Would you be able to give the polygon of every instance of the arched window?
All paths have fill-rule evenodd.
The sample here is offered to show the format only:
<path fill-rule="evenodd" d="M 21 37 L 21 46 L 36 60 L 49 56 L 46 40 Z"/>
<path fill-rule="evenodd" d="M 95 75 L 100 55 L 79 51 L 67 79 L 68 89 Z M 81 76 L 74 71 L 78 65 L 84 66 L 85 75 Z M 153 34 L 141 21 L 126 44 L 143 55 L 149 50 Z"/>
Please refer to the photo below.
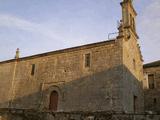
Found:
<path fill-rule="evenodd" d="M 49 110 L 53 111 L 57 111 L 58 103 L 58 92 L 56 91 L 52 91 L 50 95 L 50 101 L 49 106 Z"/>

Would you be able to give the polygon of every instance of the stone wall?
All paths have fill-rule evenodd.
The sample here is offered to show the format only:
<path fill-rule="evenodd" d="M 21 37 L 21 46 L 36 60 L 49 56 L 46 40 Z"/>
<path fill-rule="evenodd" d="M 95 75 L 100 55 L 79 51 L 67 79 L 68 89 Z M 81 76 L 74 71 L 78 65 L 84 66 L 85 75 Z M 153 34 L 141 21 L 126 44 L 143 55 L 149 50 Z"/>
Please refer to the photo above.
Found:
<path fill-rule="evenodd" d="M 117 111 L 134 112 L 134 103 L 133 99 L 134 95 L 138 97 L 136 105 L 137 112 L 142 112 L 143 106 L 143 93 L 141 87 L 141 82 L 143 74 L 142 69 L 142 63 L 138 49 L 136 39 L 132 39 L 126 41 L 123 37 L 115 40 L 108 41 L 86 45 L 74 48 L 47 53 L 42 54 L 29 57 L 6 61 L 0 63 L 1 76 L 0 77 L 0 89 L 5 92 L 0 92 L 0 107 L 20 108 L 44 110 L 48 110 L 49 106 L 50 99 L 50 95 L 53 90 L 57 91 L 59 96 L 58 105 L 58 111 L 105 111 L 112 110 Z M 91 63 L 90 67 L 85 67 L 85 54 L 90 53 L 91 57 Z M 133 57 L 136 61 L 136 71 L 133 67 Z M 33 63 L 35 66 L 35 70 L 34 75 L 31 74 Z M 132 49 L 129 48 L 132 46 Z"/>
<path fill-rule="evenodd" d="M 50 99 L 50 95 L 53 90 L 57 91 L 59 96 L 58 105 L 58 111 L 105 111 L 112 110 L 117 111 L 134 112 L 134 96 L 139 97 L 136 106 L 137 112 L 143 112 L 143 93 L 141 87 L 141 81 L 143 77 L 142 67 L 142 63 L 137 45 L 137 41 L 135 39 L 125 40 L 123 37 L 116 40 L 107 41 L 64 50 L 57 51 L 33 56 L 14 60 L 6 61 L 0 63 L 0 69 L 1 71 L 0 82 L 1 80 L 0 89 L 5 92 L 0 92 L 0 107 L 20 108 L 44 110 L 48 110 L 49 106 Z M 90 53 L 91 57 L 91 63 L 90 67 L 85 67 L 85 54 Z M 35 70 L 34 75 L 31 74 L 33 63 L 35 66 Z M 136 71 L 133 67 L 133 59 L 137 60 L 136 61 Z M 129 48 L 132 46 L 132 49 Z"/>
<path fill-rule="evenodd" d="M 139 47 L 137 44 L 137 36 L 135 28 L 133 32 L 133 24 L 125 24 L 130 22 L 130 14 L 135 20 L 136 13 L 133 8 L 131 1 L 124 1 L 121 3 L 122 7 L 122 22 L 120 26 L 119 36 L 114 40 L 106 41 L 78 47 L 46 53 L 23 58 L 0 62 L 0 90 L 3 92 L 0 92 L 0 107 L 3 108 L 7 107 L 11 108 L 44 110 L 48 110 L 50 101 L 50 95 L 52 91 L 56 91 L 58 94 L 58 111 L 110 111 L 137 112 L 143 112 L 143 94 L 142 87 L 141 83 L 143 79 L 143 75 L 142 60 Z M 89 67 L 85 67 L 85 54 L 88 54 L 89 52 L 91 59 Z M 133 99 L 136 98 L 136 101 Z"/>
<path fill-rule="evenodd" d="M 9 107 L 9 102 L 11 98 L 10 94 L 11 95 L 12 94 L 13 78 L 13 77 L 15 73 L 15 66 L 16 66 L 15 62 L 8 62 L 10 63 L 1 64 L 0 67 L 0 103 L 4 103 L 0 105 L 0 107 Z"/>
<path fill-rule="evenodd" d="M 117 37 L 121 37 L 123 38 L 121 43 L 122 45 L 122 53 L 123 69 L 122 94 L 122 102 L 124 107 L 124 111 L 129 112 L 141 112 L 145 109 L 142 108 L 144 108 L 142 83 L 143 79 L 143 62 L 139 44 L 138 45 L 138 40 L 139 38 L 136 31 L 136 24 L 135 24 L 137 13 L 135 9 L 134 10 L 133 2 L 130 0 L 123 0 L 123 2 L 121 2 L 122 10 L 122 19 L 119 28 L 119 36 Z"/>
<path fill-rule="evenodd" d="M 146 111 L 152 111 L 160 113 L 160 106 L 159 108 L 160 104 L 160 66 L 152 67 L 152 66 L 150 67 L 144 67 L 145 78 L 143 82 L 144 84 L 145 100 L 145 107 Z M 148 76 L 149 74 L 153 74 L 154 76 L 154 81 L 155 87 L 154 89 L 150 89 L 148 83 Z"/>
<path fill-rule="evenodd" d="M 160 115 L 158 114 L 134 114 L 130 113 L 130 114 L 123 113 L 105 112 L 56 112 L 58 113 L 50 112 L 44 112 L 26 111 L 20 110 L 16 111 L 14 110 L 12 111 L 0 113 L 1 119 L 2 120 L 158 120 L 160 119 Z"/>
<path fill-rule="evenodd" d="M 118 111 L 122 111 L 122 104 L 121 100 L 122 96 L 121 88 L 122 74 L 122 68 L 123 68 L 121 56 L 122 54 L 120 48 L 121 47 L 117 41 L 113 40 L 112 41 L 99 43 L 94 44 L 71 49 L 64 50 L 47 54 L 47 55 L 44 54 L 37 56 L 22 58 L 8 63 L 4 62 L 0 63 L 0 67 L 2 72 L 0 80 L 2 81 L 5 79 L 6 82 L 10 80 L 12 84 L 8 83 L 0 84 L 0 88 L 3 88 L 6 95 L 6 99 L 3 95 L 5 93 L 0 93 L 1 102 L 0 105 L 3 108 L 5 104 L 9 104 L 9 107 L 16 108 L 39 109 L 48 109 L 50 94 L 53 90 L 57 91 L 59 95 L 58 107 L 58 111 L 87 111 L 108 110 L 112 109 Z M 91 65 L 88 69 L 84 67 L 84 56 L 87 52 L 91 54 Z M 32 65 L 35 64 L 35 74 L 31 76 Z M 7 67 L 8 66 L 12 68 L 8 68 L 6 72 L 3 66 Z M 10 89 L 12 91 L 11 93 L 5 92 Z"/>
<path fill-rule="evenodd" d="M 140 50 L 137 39 L 131 30 L 128 29 L 127 33 L 128 31 L 130 35 L 129 39 L 124 37 L 122 44 L 123 48 L 123 63 L 124 67 L 123 72 L 123 87 L 121 88 L 124 88 L 122 94 L 123 92 L 123 104 L 126 112 L 138 112 L 138 113 L 143 111 L 144 109 L 144 100 L 143 95 L 142 82 L 144 78 L 143 73 L 143 62 L 142 57 L 140 51 Z M 134 98 L 135 96 L 137 100 L 135 101 L 134 102 Z M 134 104 L 136 104 L 136 106 L 134 109 Z"/>

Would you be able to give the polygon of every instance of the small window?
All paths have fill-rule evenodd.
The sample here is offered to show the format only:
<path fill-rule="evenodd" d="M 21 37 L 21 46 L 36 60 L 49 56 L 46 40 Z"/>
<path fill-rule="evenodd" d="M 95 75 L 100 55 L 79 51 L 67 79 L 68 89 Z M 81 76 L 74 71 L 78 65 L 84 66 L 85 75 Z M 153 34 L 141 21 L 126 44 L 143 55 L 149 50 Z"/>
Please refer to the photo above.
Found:
<path fill-rule="evenodd" d="M 135 71 L 136 69 L 136 62 L 134 58 L 133 60 L 133 67 Z"/>
<path fill-rule="evenodd" d="M 88 54 L 85 54 L 85 67 L 90 67 L 91 60 L 91 56 L 90 53 L 86 53 Z"/>
<path fill-rule="evenodd" d="M 148 77 L 148 83 L 149 89 L 154 89 L 155 87 L 154 79 L 154 75 L 153 74 L 149 74 Z"/>
<path fill-rule="evenodd" d="M 158 104 L 157 103 L 157 99 L 155 97 L 153 100 L 154 105 Z"/>
<path fill-rule="evenodd" d="M 135 30 L 136 29 L 135 26 L 135 19 L 133 17 L 133 29 Z"/>
<path fill-rule="evenodd" d="M 133 99 L 133 105 L 134 113 L 137 112 L 137 108 L 138 104 L 137 106 L 138 98 L 139 97 L 135 96 L 133 97 L 134 101 Z"/>
<path fill-rule="evenodd" d="M 32 64 L 31 75 L 33 76 L 35 72 L 35 64 Z"/>
<path fill-rule="evenodd" d="M 131 18 L 129 18 L 130 20 L 129 19 L 131 27 L 132 25 L 132 16 L 131 13 L 129 17 Z"/>

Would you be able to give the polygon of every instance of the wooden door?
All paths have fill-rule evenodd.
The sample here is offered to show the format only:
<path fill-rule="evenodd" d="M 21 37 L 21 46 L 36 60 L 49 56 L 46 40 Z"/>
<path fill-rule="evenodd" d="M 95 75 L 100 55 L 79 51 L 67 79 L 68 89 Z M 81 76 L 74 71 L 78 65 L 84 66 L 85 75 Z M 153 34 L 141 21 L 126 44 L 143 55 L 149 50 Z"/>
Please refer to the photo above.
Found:
<path fill-rule="evenodd" d="M 53 111 L 57 111 L 58 103 L 58 92 L 56 91 L 52 91 L 50 97 L 50 99 L 49 110 Z"/>

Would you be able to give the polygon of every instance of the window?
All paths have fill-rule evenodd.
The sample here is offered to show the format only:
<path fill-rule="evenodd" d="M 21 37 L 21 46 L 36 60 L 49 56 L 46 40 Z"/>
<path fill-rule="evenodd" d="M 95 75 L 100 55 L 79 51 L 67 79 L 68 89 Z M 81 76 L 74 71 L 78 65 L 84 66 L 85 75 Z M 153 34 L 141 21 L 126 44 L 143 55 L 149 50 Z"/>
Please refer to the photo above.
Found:
<path fill-rule="evenodd" d="M 131 18 L 129 18 L 130 20 L 129 19 L 130 23 L 130 26 L 132 26 L 132 16 L 131 13 L 129 17 Z"/>
<path fill-rule="evenodd" d="M 155 97 L 153 100 L 154 105 L 158 104 L 157 103 L 157 99 Z"/>
<path fill-rule="evenodd" d="M 133 17 L 133 30 L 136 30 L 135 25 L 135 19 Z"/>
<path fill-rule="evenodd" d="M 133 67 L 136 71 L 136 62 L 134 58 L 133 61 Z"/>
<path fill-rule="evenodd" d="M 33 76 L 35 72 L 35 64 L 32 64 L 31 75 Z"/>
<path fill-rule="evenodd" d="M 130 26 L 131 26 L 134 31 L 135 29 L 135 21 L 134 17 L 130 14 Z"/>
<path fill-rule="evenodd" d="M 155 88 L 154 79 L 154 75 L 153 74 L 149 74 L 148 77 L 148 83 L 149 89 L 154 89 Z"/>
<path fill-rule="evenodd" d="M 137 110 L 137 103 L 138 97 L 136 96 L 132 97 L 134 98 L 133 104 L 134 114 Z"/>
<path fill-rule="evenodd" d="M 85 54 L 85 67 L 90 67 L 91 60 L 91 56 L 90 53 L 86 53 L 88 54 Z"/>

